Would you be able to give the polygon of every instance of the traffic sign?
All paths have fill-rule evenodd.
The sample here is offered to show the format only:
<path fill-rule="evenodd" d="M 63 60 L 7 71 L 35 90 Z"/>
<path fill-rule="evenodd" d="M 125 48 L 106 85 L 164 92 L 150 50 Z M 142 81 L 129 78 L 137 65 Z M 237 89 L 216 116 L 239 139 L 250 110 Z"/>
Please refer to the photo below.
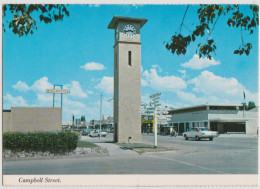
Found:
<path fill-rule="evenodd" d="M 170 116 L 172 115 L 161 113 L 163 112 L 157 112 L 157 115 Z"/>
<path fill-rule="evenodd" d="M 156 100 L 152 102 L 152 104 L 156 104 L 159 103 L 159 100 Z"/>
<path fill-rule="evenodd" d="M 168 110 L 162 108 L 158 108 L 158 109 L 155 110 L 158 111 L 168 112 Z"/>
<path fill-rule="evenodd" d="M 157 114 L 168 114 L 170 112 L 164 111 L 157 111 Z"/>
<path fill-rule="evenodd" d="M 158 118 L 159 122 L 160 120 L 164 121 L 168 121 L 172 119 L 167 118 Z"/>
<path fill-rule="evenodd" d="M 170 119 L 170 117 L 158 116 L 156 116 L 156 118 L 161 119 Z"/>
<path fill-rule="evenodd" d="M 158 93 L 151 95 L 150 98 L 153 98 L 161 95 L 161 93 Z"/>
<path fill-rule="evenodd" d="M 168 122 L 159 122 L 159 124 L 164 125 L 168 124 L 166 123 Z"/>
<path fill-rule="evenodd" d="M 156 114 L 162 117 L 173 117 L 171 115 L 165 114 Z"/>
<path fill-rule="evenodd" d="M 163 119 L 158 119 L 156 120 L 163 121 L 170 121 L 172 119 L 166 118 L 161 118 Z"/>

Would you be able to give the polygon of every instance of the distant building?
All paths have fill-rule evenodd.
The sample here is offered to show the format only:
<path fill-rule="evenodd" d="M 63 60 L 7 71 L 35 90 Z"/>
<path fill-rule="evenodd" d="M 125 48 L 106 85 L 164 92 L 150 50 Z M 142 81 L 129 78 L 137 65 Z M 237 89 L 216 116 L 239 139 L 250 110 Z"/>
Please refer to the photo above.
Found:
<path fill-rule="evenodd" d="M 153 133 L 154 129 L 154 107 L 153 107 L 150 105 L 143 103 L 142 102 L 141 109 L 141 132 L 144 133 Z"/>
<path fill-rule="evenodd" d="M 81 124 L 81 119 L 80 118 L 76 118 L 75 121 L 77 127 L 79 127 Z"/>
<path fill-rule="evenodd" d="M 3 110 L 3 132 L 15 131 L 16 132 L 25 132 L 46 131 L 61 131 L 62 127 L 62 109 L 60 108 L 38 107 L 12 107 L 11 110 Z"/>
<path fill-rule="evenodd" d="M 234 133 L 249 134 L 257 134 L 258 122 L 258 107 L 250 111 L 241 111 L 241 105 L 199 105 L 195 106 L 170 110 L 169 113 L 171 115 L 171 119 L 168 123 L 168 127 L 175 127 L 175 130 L 180 134 L 188 130 L 193 127 L 207 127 L 211 129 L 209 130 L 217 131 L 221 134 L 230 134 Z"/>
<path fill-rule="evenodd" d="M 71 126 L 71 121 L 62 121 L 62 131 L 66 130 L 70 130 Z"/>
<path fill-rule="evenodd" d="M 154 107 L 153 107 L 150 105 L 142 104 L 141 109 L 141 132 L 144 133 L 154 133 Z M 158 133 L 165 134 L 165 133 L 167 129 L 166 128 L 168 127 L 166 123 L 161 123 L 161 121 L 159 120 L 157 120 Z M 173 108 L 169 108 L 166 106 L 162 108 L 159 109 L 162 110 L 168 111 L 172 109 Z"/>
<path fill-rule="evenodd" d="M 141 127 L 142 133 L 153 133 L 154 129 L 154 116 L 152 115 L 142 115 L 141 118 L 141 124 L 142 122 Z"/>
<path fill-rule="evenodd" d="M 113 126 L 113 117 L 111 116 L 102 116 L 103 119 L 101 121 L 101 129 L 106 131 L 108 132 L 112 132 L 114 127 Z M 90 120 L 89 128 L 92 129 L 100 129 L 100 120 Z"/>

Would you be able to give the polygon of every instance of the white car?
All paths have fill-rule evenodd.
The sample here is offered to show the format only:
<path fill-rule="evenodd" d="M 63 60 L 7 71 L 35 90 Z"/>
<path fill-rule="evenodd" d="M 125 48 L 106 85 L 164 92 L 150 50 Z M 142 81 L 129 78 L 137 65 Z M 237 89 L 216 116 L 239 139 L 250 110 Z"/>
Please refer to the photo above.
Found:
<path fill-rule="evenodd" d="M 195 138 L 196 140 L 200 140 L 202 138 L 208 138 L 211 142 L 213 139 L 213 138 L 218 136 L 219 134 L 219 133 L 215 131 L 211 131 L 207 128 L 203 127 L 194 127 L 196 128 L 191 128 L 190 131 L 186 132 L 183 133 L 183 135 L 186 141 L 187 140 L 190 138 Z"/>
<path fill-rule="evenodd" d="M 96 131 L 90 131 L 89 136 L 92 137 L 99 137 L 100 135 L 100 134 L 99 130 L 94 130 Z M 107 133 L 108 132 L 102 132 L 101 130 L 101 137 L 106 137 Z"/>

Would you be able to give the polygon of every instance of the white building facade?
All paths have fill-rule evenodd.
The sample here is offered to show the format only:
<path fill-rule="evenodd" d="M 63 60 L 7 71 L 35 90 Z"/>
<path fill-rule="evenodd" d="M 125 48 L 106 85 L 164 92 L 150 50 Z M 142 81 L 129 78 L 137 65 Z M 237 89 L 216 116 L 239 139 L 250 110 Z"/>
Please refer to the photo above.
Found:
<path fill-rule="evenodd" d="M 256 135 L 258 127 L 258 109 L 256 108 L 250 111 L 241 111 L 241 105 L 198 105 L 200 106 L 195 106 L 170 110 L 169 113 L 171 115 L 171 119 L 168 123 L 169 127 L 174 127 L 180 135 L 184 132 L 188 131 L 190 128 L 197 127 L 208 127 L 210 130 L 217 131 L 221 134 L 230 134 L 234 133 L 238 134 L 247 134 Z"/>

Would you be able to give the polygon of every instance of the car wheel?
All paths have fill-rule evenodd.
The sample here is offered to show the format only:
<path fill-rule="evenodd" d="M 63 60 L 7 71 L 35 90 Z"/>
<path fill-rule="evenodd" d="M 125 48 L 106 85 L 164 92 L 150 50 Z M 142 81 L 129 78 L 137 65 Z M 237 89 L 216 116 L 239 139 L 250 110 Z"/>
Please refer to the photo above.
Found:
<path fill-rule="evenodd" d="M 184 136 L 185 140 L 188 140 L 188 138 L 185 134 Z"/>
<path fill-rule="evenodd" d="M 210 137 L 209 140 L 212 141 L 213 141 L 213 137 Z"/>
<path fill-rule="evenodd" d="M 196 136 L 195 138 L 198 142 L 200 140 L 199 136 Z"/>

